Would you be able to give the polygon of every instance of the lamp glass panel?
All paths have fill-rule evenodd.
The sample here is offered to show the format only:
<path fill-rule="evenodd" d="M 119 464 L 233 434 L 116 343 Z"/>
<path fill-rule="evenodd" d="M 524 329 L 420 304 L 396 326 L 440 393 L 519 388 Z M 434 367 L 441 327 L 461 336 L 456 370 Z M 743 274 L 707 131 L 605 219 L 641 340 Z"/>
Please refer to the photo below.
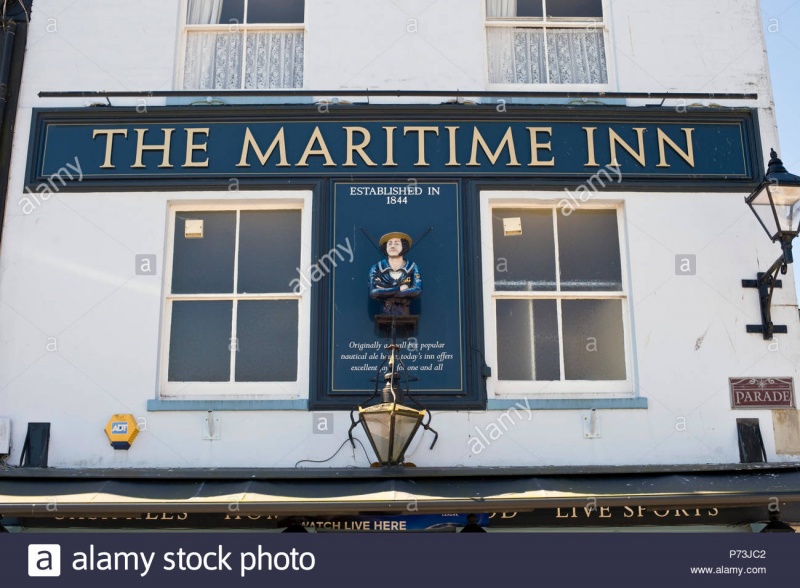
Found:
<path fill-rule="evenodd" d="M 411 415 L 396 414 L 395 418 L 394 437 L 394 442 L 392 454 L 392 462 L 400 461 L 401 453 L 406 447 L 417 428 L 422 417 L 421 414 Z"/>
<path fill-rule="evenodd" d="M 763 192 L 767 192 L 771 195 L 776 208 L 774 213 L 771 207 L 760 207 L 755 209 L 761 218 L 768 227 L 775 226 L 777 221 L 776 231 L 787 232 L 796 230 L 796 225 L 794 222 L 796 218 L 796 212 L 792 213 L 800 197 L 800 188 L 790 187 L 783 187 L 774 185 L 766 188 Z M 753 203 L 758 204 L 760 199 L 756 199 Z M 770 204 L 768 198 L 766 204 Z"/>
<path fill-rule="evenodd" d="M 768 187 L 768 189 L 772 196 L 774 203 L 778 206 L 792 206 L 800 201 L 800 186 L 772 185 Z"/>
<path fill-rule="evenodd" d="M 391 434 L 390 426 L 391 424 L 391 411 L 384 412 L 362 412 L 361 416 L 368 431 L 374 447 L 377 453 L 378 462 L 385 463 L 388 461 L 389 453 L 389 445 Z"/>

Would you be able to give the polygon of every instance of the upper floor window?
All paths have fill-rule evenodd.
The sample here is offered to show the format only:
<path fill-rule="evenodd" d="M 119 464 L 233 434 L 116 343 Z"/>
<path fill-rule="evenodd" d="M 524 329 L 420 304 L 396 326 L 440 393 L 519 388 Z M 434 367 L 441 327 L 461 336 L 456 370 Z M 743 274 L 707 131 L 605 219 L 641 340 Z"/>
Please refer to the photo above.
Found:
<path fill-rule="evenodd" d="M 484 283 L 488 363 L 498 366 L 490 384 L 495 394 L 630 393 L 627 292 L 625 285 L 618 209 L 614 205 L 586 207 L 566 215 L 556 206 L 520 200 L 517 204 L 484 198 L 484 226 L 491 231 L 491 249 L 488 240 L 484 242 L 485 268 L 495 278 Z"/>
<path fill-rule="evenodd" d="M 310 222 L 304 200 L 283 199 L 238 206 L 229 204 L 175 205 L 172 210 L 164 317 L 165 323 L 162 363 L 161 396 L 202 397 L 234 394 L 238 397 L 270 395 L 296 399 L 307 394 L 308 378 L 303 366 L 308 357 L 309 295 L 293 287 L 303 260 L 308 254 L 303 243 L 309 240 Z"/>
<path fill-rule="evenodd" d="M 188 0 L 185 23 L 183 70 L 183 89 L 246 89 L 303 88 L 304 36 L 304 0 Z"/>
<path fill-rule="evenodd" d="M 489 83 L 542 84 L 608 84 L 603 21 L 603 0 L 486 0 Z"/>

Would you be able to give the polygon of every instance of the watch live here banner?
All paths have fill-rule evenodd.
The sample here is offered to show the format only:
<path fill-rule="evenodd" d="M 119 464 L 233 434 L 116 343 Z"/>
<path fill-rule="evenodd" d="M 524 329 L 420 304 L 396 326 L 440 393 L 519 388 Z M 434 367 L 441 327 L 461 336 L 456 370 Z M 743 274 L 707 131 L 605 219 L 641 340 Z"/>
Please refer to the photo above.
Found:
<path fill-rule="evenodd" d="M 756 181 L 764 165 L 756 160 L 758 143 L 751 110 L 707 109 L 680 112 L 673 109 L 602 107 L 511 107 L 502 111 L 490 106 L 458 107 L 434 105 L 407 109 L 355 106 L 321 114 L 315 107 L 167 107 L 138 112 L 126 108 L 34 110 L 27 184 L 32 189 L 55 178 L 58 188 L 88 189 L 94 182 L 121 189 L 135 189 L 136 182 L 169 182 L 209 179 L 299 177 L 352 177 L 359 174 L 388 175 L 401 178 L 436 175 L 451 177 L 534 177 L 579 180 L 608 167 L 637 182 L 703 181 L 718 190 L 733 189 L 726 185 Z"/>
<path fill-rule="evenodd" d="M 376 325 L 375 315 L 382 312 L 381 300 L 371 300 L 368 276 L 371 267 L 385 257 L 376 245 L 383 234 L 396 231 L 408 234 L 414 242 L 405 259 L 417 264 L 422 282 L 422 294 L 410 302 L 410 314 L 420 316 L 416 332 L 408 333 L 398 327 L 398 344 L 401 348 L 400 354 L 408 369 L 412 394 L 464 394 L 463 304 L 462 279 L 463 265 L 462 240 L 459 229 L 459 192 L 457 183 L 366 183 L 336 182 L 334 186 L 334 248 L 352 250 L 352 257 L 330 255 L 334 259 L 341 258 L 332 269 L 331 378 L 333 394 L 371 393 L 375 388 L 376 370 L 386 356 L 386 347 L 390 341 L 388 331 Z"/>

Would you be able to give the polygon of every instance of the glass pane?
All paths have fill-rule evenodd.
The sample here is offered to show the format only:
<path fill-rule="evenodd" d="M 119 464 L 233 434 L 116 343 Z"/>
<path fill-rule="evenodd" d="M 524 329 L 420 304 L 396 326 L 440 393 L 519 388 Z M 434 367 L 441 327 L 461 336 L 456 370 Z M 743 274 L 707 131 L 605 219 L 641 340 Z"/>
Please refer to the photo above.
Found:
<path fill-rule="evenodd" d="M 237 312 L 237 339 L 238 349 L 236 361 L 236 382 L 297 381 L 298 325 L 298 302 L 294 300 L 275 300 L 273 301 L 239 301 Z"/>
<path fill-rule="evenodd" d="M 602 6 L 602 0 L 546 0 L 548 17 L 570 17 L 577 18 L 586 17 L 602 19 L 603 15 Z"/>
<path fill-rule="evenodd" d="M 562 319 L 564 338 L 565 375 L 567 380 L 626 380 L 626 374 L 621 300 L 563 300 L 562 305 Z"/>
<path fill-rule="evenodd" d="M 619 241 L 616 210 L 577 210 L 568 216 L 558 215 L 560 273 L 562 291 L 622 291 Z"/>
<path fill-rule="evenodd" d="M 278 211 L 242 211 L 240 219 L 238 293 L 261 293 L 292 292 L 293 288 L 291 281 L 300 278 L 297 269 L 300 265 L 301 215 L 300 210 L 282 210 Z"/>
<path fill-rule="evenodd" d="M 168 381 L 195 381 L 216 382 L 229 381 L 231 352 L 229 348 L 231 342 L 232 308 L 232 301 L 177 301 L 172 303 Z"/>
<path fill-rule="evenodd" d="M 379 412 L 377 413 L 361 413 L 361 417 L 369 431 L 374 444 L 374 448 L 377 452 L 377 460 L 389 461 L 390 421 L 390 413 L 386 412 Z"/>
<path fill-rule="evenodd" d="M 555 248 L 553 232 L 553 211 L 549 209 L 544 210 L 520 209 L 493 209 L 493 231 L 495 291 L 552 291 L 556 289 Z M 515 234 L 514 226 L 518 218 L 522 234 Z"/>
<path fill-rule="evenodd" d="M 517 17 L 541 18 L 543 14 L 542 0 L 517 0 Z"/>
<path fill-rule="evenodd" d="M 548 29 L 547 33 L 548 65 L 548 78 L 550 83 L 565 84 L 569 83 L 584 84 L 603 84 L 608 82 L 605 53 L 604 34 L 602 30 L 563 29 Z"/>
<path fill-rule="evenodd" d="M 219 22 L 227 24 L 238 23 L 244 23 L 245 18 L 244 13 L 244 0 L 223 0 L 220 2 L 216 0 L 211 3 L 216 5 L 221 4 L 221 13 Z"/>
<path fill-rule="evenodd" d="M 492 18 L 509 18 L 516 17 L 541 18 L 543 14 L 543 9 L 542 0 L 486 0 L 487 17 Z"/>
<path fill-rule="evenodd" d="M 203 212 L 177 211 L 175 217 L 175 228 L 172 279 L 172 293 L 180 294 L 195 293 L 233 293 L 234 248 L 236 216 L 236 212 Z M 187 220 L 201 220 L 203 224 L 202 238 L 185 238 L 185 224 Z"/>
<path fill-rule="evenodd" d="M 187 24 L 209 24 L 228 23 L 232 21 L 242 23 L 244 19 L 244 0 L 189 0 L 187 7 Z"/>
<path fill-rule="evenodd" d="M 247 21 L 250 23 L 304 23 L 304 0 L 249 0 Z"/>
<path fill-rule="evenodd" d="M 406 416 L 398 414 L 395 415 L 394 438 L 392 449 L 392 461 L 398 461 L 401 452 L 408 446 L 417 427 L 420 421 L 418 417 Z"/>
<path fill-rule="evenodd" d="M 269 32 L 252 31 L 247 34 L 245 59 L 246 63 L 245 80 L 245 89 L 299 88 L 303 88 L 304 52 L 304 31 Z"/>
<path fill-rule="evenodd" d="M 560 366 L 556 300 L 497 300 L 497 325 L 498 379 L 503 380 L 522 380 L 555 381 L 560 380 Z"/>

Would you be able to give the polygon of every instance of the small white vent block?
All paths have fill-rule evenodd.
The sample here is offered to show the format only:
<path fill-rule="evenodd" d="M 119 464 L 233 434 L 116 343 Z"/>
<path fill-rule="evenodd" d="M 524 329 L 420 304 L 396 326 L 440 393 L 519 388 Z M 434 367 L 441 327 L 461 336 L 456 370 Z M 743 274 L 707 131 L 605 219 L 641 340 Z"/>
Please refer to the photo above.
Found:
<path fill-rule="evenodd" d="M 11 430 L 11 423 L 10 418 L 4 417 L 0 417 L 0 455 L 8 455 L 10 452 Z"/>

